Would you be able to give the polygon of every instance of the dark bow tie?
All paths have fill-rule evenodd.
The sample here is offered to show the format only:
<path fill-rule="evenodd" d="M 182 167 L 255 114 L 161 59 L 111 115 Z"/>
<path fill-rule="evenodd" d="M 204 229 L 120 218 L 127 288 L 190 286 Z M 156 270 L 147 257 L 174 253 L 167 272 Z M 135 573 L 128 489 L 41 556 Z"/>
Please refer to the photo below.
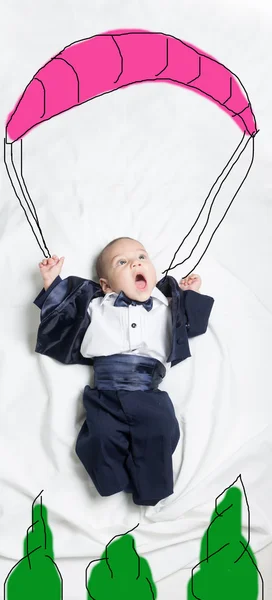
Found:
<path fill-rule="evenodd" d="M 143 302 L 135 300 L 133 300 L 129 298 L 121 291 L 117 297 L 114 303 L 114 306 L 119 307 L 125 307 L 131 305 L 135 306 L 136 305 L 143 305 L 144 308 L 148 311 L 152 310 L 153 304 L 153 300 L 151 297 L 145 301 Z"/>

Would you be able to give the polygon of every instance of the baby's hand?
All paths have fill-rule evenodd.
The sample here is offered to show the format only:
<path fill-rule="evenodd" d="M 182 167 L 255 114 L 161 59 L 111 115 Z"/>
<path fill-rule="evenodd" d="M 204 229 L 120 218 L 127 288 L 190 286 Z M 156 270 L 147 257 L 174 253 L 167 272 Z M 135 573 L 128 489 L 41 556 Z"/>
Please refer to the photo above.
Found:
<path fill-rule="evenodd" d="M 64 261 L 64 257 L 59 258 L 54 254 L 50 259 L 45 259 L 39 263 L 39 267 L 41 275 L 43 279 L 45 291 L 52 283 L 61 272 Z"/>
<path fill-rule="evenodd" d="M 192 290 L 197 292 L 200 289 L 202 281 L 199 275 L 193 273 L 180 281 L 179 286 L 183 291 Z"/>

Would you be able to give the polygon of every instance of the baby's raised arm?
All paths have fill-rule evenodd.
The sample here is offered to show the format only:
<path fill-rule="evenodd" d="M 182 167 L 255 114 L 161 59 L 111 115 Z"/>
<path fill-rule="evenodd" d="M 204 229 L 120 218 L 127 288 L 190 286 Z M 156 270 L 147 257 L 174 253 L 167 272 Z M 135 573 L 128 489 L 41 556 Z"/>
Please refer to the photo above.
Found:
<path fill-rule="evenodd" d="M 44 259 L 43 261 L 39 263 L 39 267 L 41 275 L 43 280 L 45 292 L 47 290 L 56 278 L 56 277 L 60 275 L 64 261 L 65 257 L 58 258 L 56 255 L 52 255 L 52 257 L 48 259 Z"/>

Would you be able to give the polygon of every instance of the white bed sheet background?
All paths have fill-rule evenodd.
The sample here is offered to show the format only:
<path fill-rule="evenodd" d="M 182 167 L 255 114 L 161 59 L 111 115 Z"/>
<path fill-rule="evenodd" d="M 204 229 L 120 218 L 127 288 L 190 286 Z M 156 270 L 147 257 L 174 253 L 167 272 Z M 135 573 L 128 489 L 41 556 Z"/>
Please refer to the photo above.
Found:
<path fill-rule="evenodd" d="M 169 33 L 201 48 L 238 74 L 248 92 L 260 131 L 256 139 L 255 163 L 247 179 L 197 270 L 203 278 L 202 291 L 216 298 L 207 333 L 190 341 L 192 358 L 170 370 L 161 388 L 169 391 L 184 435 L 174 455 L 175 493 L 156 507 L 136 508 L 125 493 L 101 499 L 74 454 L 74 443 L 83 419 L 82 390 L 92 379 L 88 367 L 63 365 L 34 353 L 40 311 L 31 303 L 42 287 L 37 265 L 42 256 L 7 179 L 1 157 L 0 250 L 1 290 L 0 333 L 0 590 L 8 570 L 22 557 L 22 542 L 30 520 L 31 501 L 42 490 L 54 539 L 55 558 L 64 578 L 64 599 L 69 600 L 84 598 L 84 569 L 89 561 L 100 556 L 107 542 L 115 535 L 140 524 L 134 535 L 139 553 L 148 559 L 161 598 L 184 599 L 191 568 L 198 562 L 201 539 L 210 519 L 216 497 L 242 473 L 251 512 L 251 545 L 261 566 L 269 598 L 272 530 L 271 373 L 272 306 L 271 273 L 271 61 L 268 48 L 272 31 L 271 8 L 268 2 L 219 2 L 139 1 L 126 5 L 118 1 L 90 2 L 38 2 L 13 0 L 1 8 L 1 121 L 3 129 L 6 116 L 35 72 L 53 55 L 73 41 L 115 28 L 140 28 Z M 50 251 L 66 257 L 62 276 L 94 277 L 92 260 L 101 247 L 115 236 L 128 235 L 142 240 L 154 259 L 159 279 L 197 215 L 210 188 L 242 136 L 232 119 L 209 101 L 187 90 L 166 84 L 133 86 L 99 98 L 55 118 L 29 133 L 24 143 L 24 172 Z M 170 273 L 178 279 L 185 275 L 196 263 L 250 163 L 249 147 L 217 200 L 208 229 L 190 260 Z M 176 259 L 186 258 L 204 223 L 202 219 Z"/>

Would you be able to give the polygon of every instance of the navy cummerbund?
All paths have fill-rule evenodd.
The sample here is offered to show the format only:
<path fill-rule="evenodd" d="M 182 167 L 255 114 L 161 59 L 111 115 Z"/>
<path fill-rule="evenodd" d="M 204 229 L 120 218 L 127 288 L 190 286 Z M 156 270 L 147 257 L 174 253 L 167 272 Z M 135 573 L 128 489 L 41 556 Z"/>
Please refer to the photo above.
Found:
<path fill-rule="evenodd" d="M 94 377 L 94 386 L 99 390 L 125 390 L 134 391 L 139 390 L 144 391 L 157 389 L 164 377 L 166 372 L 164 365 L 156 359 L 149 357 L 127 354 L 116 354 L 108 356 L 93 357 Z"/>

